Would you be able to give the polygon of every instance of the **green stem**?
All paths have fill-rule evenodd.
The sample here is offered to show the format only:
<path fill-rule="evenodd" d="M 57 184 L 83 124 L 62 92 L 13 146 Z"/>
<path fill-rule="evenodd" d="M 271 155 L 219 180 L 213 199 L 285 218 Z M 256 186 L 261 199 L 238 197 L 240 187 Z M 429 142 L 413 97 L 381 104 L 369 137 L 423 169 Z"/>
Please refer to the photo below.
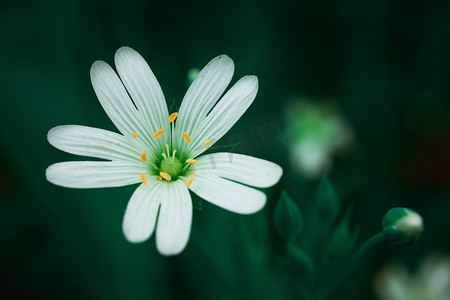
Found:
<path fill-rule="evenodd" d="M 378 244 L 384 241 L 385 239 L 383 232 L 379 232 L 367 240 L 355 251 L 353 256 L 352 258 L 345 269 L 345 272 L 342 274 L 346 274 L 353 266 L 359 259 L 363 254 Z"/>
<path fill-rule="evenodd" d="M 376 234 L 367 240 L 354 252 L 353 256 L 340 274 L 340 275 L 334 282 L 329 289 L 325 289 L 324 292 L 320 295 L 319 299 L 327 299 L 331 294 L 342 282 L 348 275 L 351 270 L 352 270 L 354 266 L 365 253 L 372 248 L 385 240 L 385 235 L 381 232 Z"/>

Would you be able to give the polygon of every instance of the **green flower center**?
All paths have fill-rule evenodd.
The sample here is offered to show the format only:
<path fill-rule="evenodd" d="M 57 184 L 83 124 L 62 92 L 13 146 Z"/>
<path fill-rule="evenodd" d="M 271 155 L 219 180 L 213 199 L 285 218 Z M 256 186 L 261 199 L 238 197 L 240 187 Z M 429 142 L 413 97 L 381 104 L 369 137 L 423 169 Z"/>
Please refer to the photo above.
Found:
<path fill-rule="evenodd" d="M 183 169 L 183 166 L 180 160 L 176 157 L 166 157 L 168 158 L 164 158 L 161 162 L 160 171 L 168 174 L 173 178 L 177 178 L 181 173 Z"/>

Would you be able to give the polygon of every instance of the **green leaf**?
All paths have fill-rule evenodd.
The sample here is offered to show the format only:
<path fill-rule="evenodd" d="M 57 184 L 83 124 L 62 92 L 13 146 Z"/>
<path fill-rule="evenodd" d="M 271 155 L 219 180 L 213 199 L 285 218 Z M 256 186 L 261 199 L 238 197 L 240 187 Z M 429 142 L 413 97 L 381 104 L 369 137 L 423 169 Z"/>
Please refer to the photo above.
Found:
<path fill-rule="evenodd" d="M 284 190 L 276 206 L 274 214 L 275 227 L 279 234 L 286 239 L 290 240 L 300 235 L 303 228 L 303 218 L 300 210 L 297 205 L 289 196 Z"/>
<path fill-rule="evenodd" d="M 344 257 L 350 254 L 350 253 L 354 247 L 359 231 L 358 229 L 352 230 L 350 223 L 350 217 L 352 214 L 353 209 L 351 207 L 346 210 L 344 215 L 339 222 L 335 228 L 332 232 L 327 246 L 327 258 L 329 262 L 334 261 L 340 261 Z"/>
<path fill-rule="evenodd" d="M 322 219 L 331 222 L 333 222 L 339 214 L 340 208 L 340 200 L 338 195 L 333 186 L 327 177 L 323 177 L 320 181 L 317 189 L 316 198 L 316 204 L 320 215 Z"/>
<path fill-rule="evenodd" d="M 311 273 L 315 272 L 316 268 L 315 264 L 313 260 L 310 255 L 303 250 L 301 249 L 297 246 L 293 244 L 289 243 L 287 243 L 287 253 L 298 263 L 304 266 L 306 270 L 310 273 Z"/>

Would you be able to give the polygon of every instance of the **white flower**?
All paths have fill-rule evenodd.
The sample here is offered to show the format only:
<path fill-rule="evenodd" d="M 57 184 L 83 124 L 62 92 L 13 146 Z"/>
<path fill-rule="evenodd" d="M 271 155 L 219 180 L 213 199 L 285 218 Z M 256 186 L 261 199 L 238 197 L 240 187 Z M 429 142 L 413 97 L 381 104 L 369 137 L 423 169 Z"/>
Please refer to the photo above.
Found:
<path fill-rule="evenodd" d="M 402 265 L 389 265 L 384 267 L 375 279 L 374 284 L 375 289 L 380 299 L 385 300 L 446 300 L 450 299 L 450 257 L 433 254 L 427 257 L 421 264 L 415 273 L 411 273 Z"/>
<path fill-rule="evenodd" d="M 321 177 L 329 172 L 333 164 L 333 156 L 348 147 L 353 138 L 353 132 L 345 120 L 339 113 L 336 107 L 328 103 L 316 103 L 300 98 L 289 104 L 286 109 L 286 114 L 289 126 L 288 134 L 290 139 L 289 156 L 293 169 L 304 177 L 313 179 Z"/>
<path fill-rule="evenodd" d="M 198 75 L 186 93 L 178 113 L 169 114 L 162 90 L 146 61 L 134 49 L 123 47 L 116 52 L 115 63 L 119 75 L 104 61 L 96 61 L 91 68 L 91 81 L 100 103 L 121 134 L 94 128 L 76 125 L 57 126 L 48 132 L 48 141 L 57 148 L 73 154 L 104 159 L 109 161 L 64 162 L 51 165 L 46 172 L 47 179 L 57 185 L 74 188 L 92 188 L 124 186 L 141 182 L 128 203 L 123 223 L 123 232 L 129 242 L 143 242 L 151 236 L 156 226 L 156 242 L 158 251 L 165 255 L 176 255 L 184 249 L 189 239 L 192 217 L 192 204 L 189 190 L 211 203 L 236 213 L 247 214 L 258 212 L 266 203 L 266 194 L 249 186 L 264 188 L 277 184 L 282 174 L 282 169 L 274 163 L 244 155 L 228 153 L 218 153 L 199 156 L 216 142 L 237 122 L 253 101 L 257 93 L 258 81 L 256 76 L 244 76 L 218 101 L 230 82 L 234 71 L 234 62 L 224 54 L 214 58 Z"/>

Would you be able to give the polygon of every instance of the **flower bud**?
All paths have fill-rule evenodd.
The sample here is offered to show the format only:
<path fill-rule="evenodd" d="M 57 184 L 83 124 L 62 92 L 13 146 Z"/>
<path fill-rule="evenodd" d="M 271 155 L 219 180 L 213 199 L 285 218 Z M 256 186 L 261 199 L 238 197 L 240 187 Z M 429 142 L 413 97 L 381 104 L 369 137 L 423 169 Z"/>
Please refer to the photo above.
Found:
<path fill-rule="evenodd" d="M 189 70 L 187 74 L 187 85 L 190 86 L 193 82 L 199 73 L 200 71 L 201 70 L 197 68 L 193 68 Z"/>
<path fill-rule="evenodd" d="M 285 239 L 290 240 L 295 238 L 300 235 L 303 228 L 303 218 L 300 210 L 297 205 L 289 196 L 284 190 L 275 208 L 274 215 L 275 227 L 279 234 Z"/>
<path fill-rule="evenodd" d="M 335 221 L 340 211 L 340 200 L 338 195 L 336 191 L 331 183 L 327 177 L 322 177 L 318 185 L 316 196 L 316 203 L 318 211 L 323 220 L 327 221 L 331 223 Z"/>
<path fill-rule="evenodd" d="M 423 230 L 423 221 L 421 216 L 417 213 L 411 209 L 405 208 L 397 207 L 389 210 L 382 219 L 382 223 L 383 233 L 385 237 L 387 242 L 391 245 L 397 247 L 404 247 L 409 246 L 415 243 L 418 238 Z"/>

